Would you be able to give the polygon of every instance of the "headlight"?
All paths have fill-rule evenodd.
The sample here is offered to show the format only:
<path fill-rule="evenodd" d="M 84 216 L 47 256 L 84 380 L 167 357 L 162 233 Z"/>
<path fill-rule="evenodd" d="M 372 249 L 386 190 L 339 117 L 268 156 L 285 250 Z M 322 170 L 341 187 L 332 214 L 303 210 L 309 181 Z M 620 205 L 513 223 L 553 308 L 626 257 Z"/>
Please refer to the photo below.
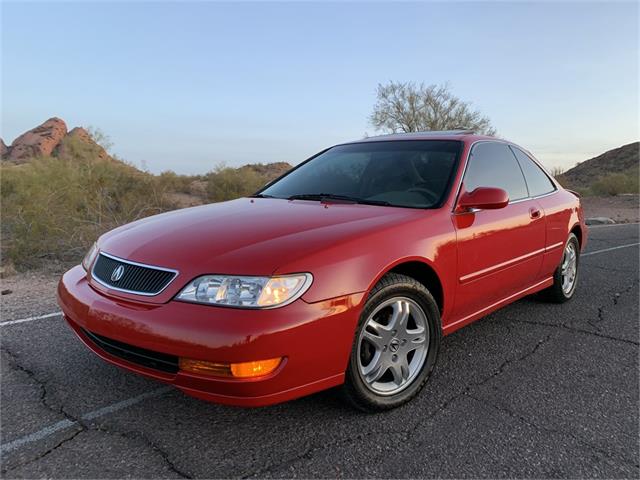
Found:
<path fill-rule="evenodd" d="M 269 308 L 283 306 L 292 302 L 304 294 L 311 284 L 313 277 L 308 273 L 270 277 L 237 276 L 221 275 L 206 275 L 197 278 L 184 288 L 175 299 L 191 302 L 215 305 L 245 308 Z"/>
<path fill-rule="evenodd" d="M 82 262 L 82 265 L 85 270 L 85 271 L 89 271 L 90 268 L 98 253 L 97 243 L 94 243 L 91 247 L 90 249 L 85 256 Z"/>

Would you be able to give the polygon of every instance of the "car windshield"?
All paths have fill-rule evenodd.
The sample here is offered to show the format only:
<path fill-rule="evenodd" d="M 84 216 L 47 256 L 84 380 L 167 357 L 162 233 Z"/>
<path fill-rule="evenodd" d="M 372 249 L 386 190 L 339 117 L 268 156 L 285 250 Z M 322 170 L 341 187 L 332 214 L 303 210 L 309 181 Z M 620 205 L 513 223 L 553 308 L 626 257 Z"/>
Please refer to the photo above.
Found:
<path fill-rule="evenodd" d="M 327 199 L 348 202 L 411 208 L 435 208 L 442 204 L 449 189 L 463 142 L 439 140 L 404 140 L 391 141 L 366 142 L 336 146 L 318 155 L 261 191 L 257 196 L 292 199 L 322 200 Z"/>

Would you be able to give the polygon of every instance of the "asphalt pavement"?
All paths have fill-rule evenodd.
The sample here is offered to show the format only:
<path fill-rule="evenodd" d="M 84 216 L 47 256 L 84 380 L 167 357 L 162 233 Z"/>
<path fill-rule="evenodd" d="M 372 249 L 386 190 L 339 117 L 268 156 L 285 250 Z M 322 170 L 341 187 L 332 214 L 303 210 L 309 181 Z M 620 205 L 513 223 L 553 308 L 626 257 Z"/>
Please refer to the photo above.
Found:
<path fill-rule="evenodd" d="M 1 333 L 1 474 L 3 478 L 206 478 L 342 477 L 639 478 L 639 276 L 638 225 L 592 227 L 586 255 L 582 256 L 578 289 L 574 300 L 564 305 L 546 304 L 535 297 L 523 299 L 445 338 L 434 374 L 419 396 L 401 409 L 374 415 L 360 413 L 347 406 L 336 389 L 273 407 L 242 409 L 210 404 L 187 397 L 180 392 L 106 364 L 85 348 L 58 315 L 39 319 L 42 314 L 56 312 L 53 289 L 32 305 L 3 309 Z"/>

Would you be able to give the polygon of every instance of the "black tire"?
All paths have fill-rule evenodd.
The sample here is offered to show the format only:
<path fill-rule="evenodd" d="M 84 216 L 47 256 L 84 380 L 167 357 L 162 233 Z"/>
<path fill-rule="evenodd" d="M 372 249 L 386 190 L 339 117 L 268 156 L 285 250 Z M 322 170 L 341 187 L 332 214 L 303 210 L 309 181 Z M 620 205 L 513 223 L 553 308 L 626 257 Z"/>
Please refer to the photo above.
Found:
<path fill-rule="evenodd" d="M 575 234 L 570 233 L 567 241 L 565 244 L 561 261 L 554 273 L 553 278 L 554 284 L 542 292 L 544 300 L 554 303 L 564 303 L 572 299 L 575 293 L 578 282 L 579 275 L 580 255 L 580 247 L 579 242 Z M 568 245 L 572 245 L 576 253 L 576 271 L 574 281 L 570 291 L 566 292 L 563 288 L 563 281 L 562 266 L 565 260 Z"/>
<path fill-rule="evenodd" d="M 360 317 L 354 337 L 354 341 L 343 388 L 344 393 L 349 401 L 357 408 L 366 412 L 375 412 L 387 410 L 403 405 L 419 393 L 428 380 L 436 363 L 441 340 L 442 333 L 439 309 L 435 300 L 426 287 L 413 278 L 400 274 L 390 273 L 383 277 L 370 293 Z M 420 371 L 402 390 L 395 394 L 389 395 L 380 395 L 370 389 L 363 379 L 359 369 L 359 343 L 360 333 L 365 326 L 368 318 L 377 307 L 395 297 L 405 297 L 419 305 L 425 315 L 429 338 L 424 342 L 427 347 L 425 359 Z"/>

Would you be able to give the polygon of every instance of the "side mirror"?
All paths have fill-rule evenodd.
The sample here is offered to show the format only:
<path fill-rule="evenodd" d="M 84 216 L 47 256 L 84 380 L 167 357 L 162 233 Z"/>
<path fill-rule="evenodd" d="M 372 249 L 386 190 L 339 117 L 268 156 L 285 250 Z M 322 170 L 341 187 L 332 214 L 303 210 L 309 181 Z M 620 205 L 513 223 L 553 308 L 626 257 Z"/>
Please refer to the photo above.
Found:
<path fill-rule="evenodd" d="M 509 198 L 507 192 L 501 188 L 479 187 L 471 192 L 465 192 L 459 199 L 457 209 L 458 212 L 464 212 L 473 209 L 498 209 L 506 207 L 509 202 Z"/>

